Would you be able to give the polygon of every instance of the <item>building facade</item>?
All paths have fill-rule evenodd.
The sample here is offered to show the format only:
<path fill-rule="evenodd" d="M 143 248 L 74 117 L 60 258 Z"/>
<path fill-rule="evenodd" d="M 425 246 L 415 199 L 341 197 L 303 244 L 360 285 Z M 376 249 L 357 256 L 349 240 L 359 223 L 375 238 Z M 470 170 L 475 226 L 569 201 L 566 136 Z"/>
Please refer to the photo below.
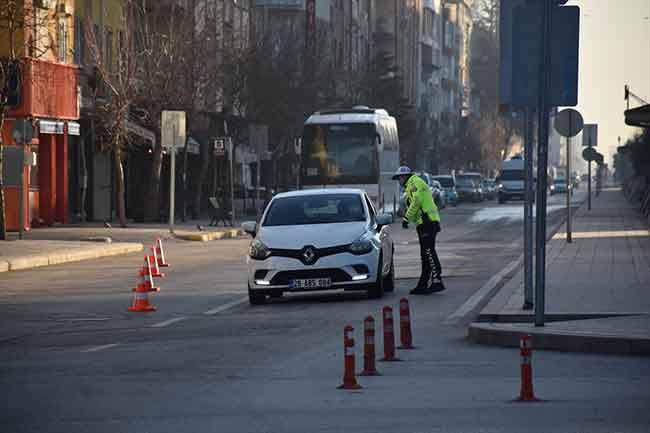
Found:
<path fill-rule="evenodd" d="M 77 79 L 77 69 L 73 62 L 72 48 L 74 40 L 74 1 L 40 1 L 26 0 L 18 3 L 22 30 L 11 36 L 4 24 L 0 33 L 0 56 L 14 62 L 19 77 L 18 96 L 9 107 L 5 114 L 5 122 L 1 132 L 4 145 L 4 189 L 6 204 L 7 230 L 19 230 L 21 220 L 25 230 L 33 226 L 70 222 L 69 195 L 69 139 L 80 134 Z M 14 40 L 14 47 L 9 46 L 9 40 Z M 2 7 L 13 7 L 8 4 Z"/>

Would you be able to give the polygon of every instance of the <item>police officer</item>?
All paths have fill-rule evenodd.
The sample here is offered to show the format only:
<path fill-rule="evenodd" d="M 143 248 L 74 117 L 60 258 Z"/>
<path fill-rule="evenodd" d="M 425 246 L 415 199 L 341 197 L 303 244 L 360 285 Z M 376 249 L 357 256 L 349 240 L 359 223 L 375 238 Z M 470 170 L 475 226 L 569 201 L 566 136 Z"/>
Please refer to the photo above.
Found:
<path fill-rule="evenodd" d="M 406 198 L 406 208 L 402 225 L 403 229 L 408 229 L 410 223 L 415 223 L 419 240 L 422 266 L 421 275 L 416 287 L 409 292 L 413 294 L 427 294 L 445 290 L 441 277 L 442 269 L 435 247 L 436 236 L 441 230 L 439 212 L 429 187 L 423 179 L 413 173 L 409 167 L 401 166 L 392 178 L 395 180 L 399 179 L 400 184 L 404 187 Z"/>

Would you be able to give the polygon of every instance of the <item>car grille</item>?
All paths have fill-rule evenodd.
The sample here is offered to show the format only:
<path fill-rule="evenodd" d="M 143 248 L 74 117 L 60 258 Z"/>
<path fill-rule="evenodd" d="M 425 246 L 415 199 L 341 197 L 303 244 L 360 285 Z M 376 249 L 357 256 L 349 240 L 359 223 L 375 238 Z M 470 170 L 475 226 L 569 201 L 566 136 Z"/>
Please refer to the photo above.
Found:
<path fill-rule="evenodd" d="M 344 271 L 340 269 L 332 268 L 334 269 L 320 269 L 308 270 L 286 271 L 278 272 L 271 281 L 271 285 L 289 285 L 289 280 L 300 279 L 310 279 L 331 278 L 332 283 L 338 283 L 351 281 L 351 277 Z"/>
<path fill-rule="evenodd" d="M 348 252 L 350 245 L 342 245 L 340 246 L 329 247 L 325 248 L 314 248 L 315 257 L 312 263 L 307 263 L 304 258 L 303 254 L 304 248 L 299 250 L 285 249 L 270 249 L 271 256 L 293 258 L 299 260 L 304 264 L 309 265 L 313 265 L 321 258 L 332 255 Z"/>

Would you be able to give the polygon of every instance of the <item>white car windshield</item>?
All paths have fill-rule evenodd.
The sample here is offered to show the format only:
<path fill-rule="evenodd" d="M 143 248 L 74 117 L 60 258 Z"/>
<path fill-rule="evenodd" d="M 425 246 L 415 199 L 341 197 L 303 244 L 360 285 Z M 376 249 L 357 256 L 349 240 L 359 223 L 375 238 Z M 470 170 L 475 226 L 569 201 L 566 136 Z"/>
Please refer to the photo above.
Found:
<path fill-rule="evenodd" d="M 320 194 L 316 195 L 305 195 L 280 198 L 273 200 L 262 226 L 276 226 L 324 224 L 366 221 L 365 211 L 360 196 L 355 194 Z"/>

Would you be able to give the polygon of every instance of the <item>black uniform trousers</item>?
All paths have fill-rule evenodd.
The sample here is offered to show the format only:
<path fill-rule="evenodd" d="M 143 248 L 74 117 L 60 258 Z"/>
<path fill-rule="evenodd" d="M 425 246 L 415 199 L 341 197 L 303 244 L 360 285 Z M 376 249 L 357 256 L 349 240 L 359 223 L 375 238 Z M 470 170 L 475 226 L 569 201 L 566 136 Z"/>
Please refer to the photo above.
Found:
<path fill-rule="evenodd" d="M 424 223 L 416 227 L 420 245 L 421 261 L 421 275 L 418 284 L 419 287 L 428 287 L 429 281 L 431 277 L 436 278 L 440 278 L 442 274 L 442 268 L 435 248 L 436 238 L 441 229 L 438 221 L 431 222 L 425 214 Z"/>

